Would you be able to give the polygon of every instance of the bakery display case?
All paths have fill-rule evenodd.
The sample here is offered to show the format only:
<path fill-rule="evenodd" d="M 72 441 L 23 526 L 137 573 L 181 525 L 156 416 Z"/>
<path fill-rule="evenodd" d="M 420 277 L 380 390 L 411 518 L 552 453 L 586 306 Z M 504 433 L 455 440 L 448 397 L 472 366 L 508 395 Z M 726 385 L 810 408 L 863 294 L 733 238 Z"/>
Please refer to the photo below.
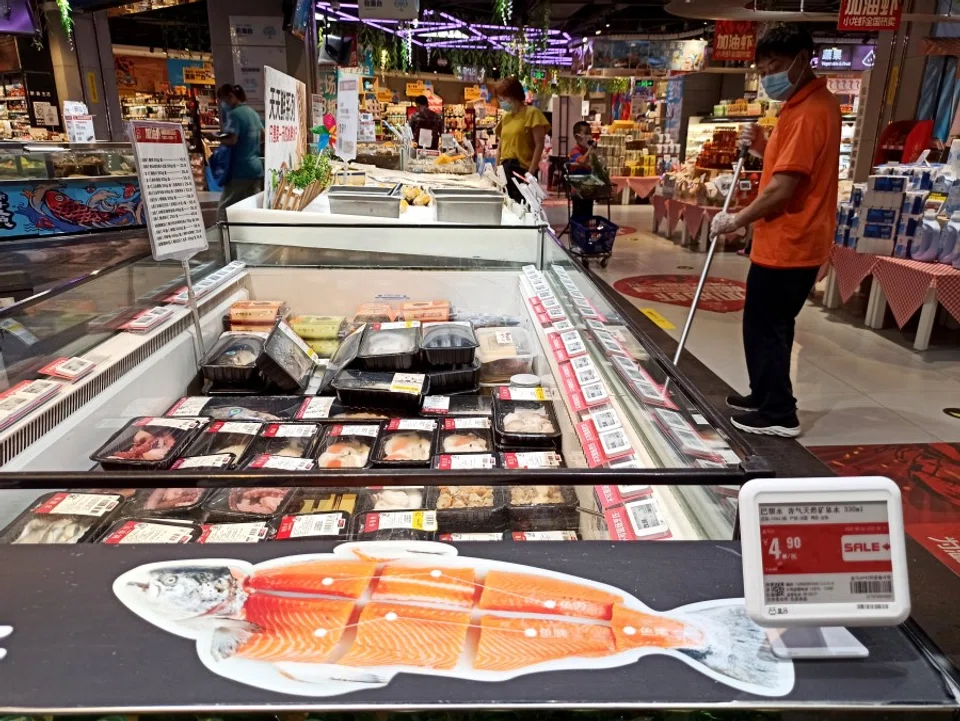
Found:
<path fill-rule="evenodd" d="M 287 263 L 279 250 L 265 263 L 231 261 L 197 273 L 199 337 L 174 278 L 137 294 L 151 299 L 149 330 L 121 329 L 78 354 L 91 368 L 50 360 L 51 371 L 0 392 L 0 564 L 12 592 L 0 595 L 3 649 L 0 711 L 20 714 L 258 712 L 264 713 L 506 709 L 533 714 L 536 709 L 786 709 L 847 712 L 883 703 L 887 714 L 956 708 L 957 672 L 914 627 L 854 630 L 871 655 L 855 661 L 788 661 L 775 658 L 765 635 L 744 613 L 736 522 L 736 488 L 753 477 L 772 473 L 640 330 L 546 233 L 526 252 L 539 258 L 532 263 L 453 262 L 472 251 L 447 236 L 446 265 L 412 269 L 402 246 L 368 257 L 368 266 Z M 114 312 L 122 312 L 132 296 L 116 296 Z M 48 654 L 55 637 L 62 653 Z"/>
<path fill-rule="evenodd" d="M 100 142 L 92 143 L 0 142 L 0 211 L 5 222 L 0 223 L 0 240 L 42 237 L 138 227 L 146 224 L 132 147 L 126 143 Z"/>

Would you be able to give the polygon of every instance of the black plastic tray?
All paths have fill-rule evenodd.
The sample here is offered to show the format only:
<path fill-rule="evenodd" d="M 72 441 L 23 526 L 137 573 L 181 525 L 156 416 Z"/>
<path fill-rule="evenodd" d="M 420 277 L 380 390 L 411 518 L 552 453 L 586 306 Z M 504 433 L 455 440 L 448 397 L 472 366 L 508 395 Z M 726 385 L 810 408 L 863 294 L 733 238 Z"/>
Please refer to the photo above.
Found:
<path fill-rule="evenodd" d="M 140 417 L 131 420 L 89 458 L 98 463 L 106 470 L 166 470 L 183 454 L 183 452 L 210 420 L 206 418 L 182 418 L 172 419 L 149 417 Z M 115 453 L 125 451 L 132 448 L 134 439 L 139 431 L 153 435 L 169 434 L 173 442 L 162 458 L 146 460 L 133 458 L 129 459 L 113 457 Z M 163 425 L 166 423 L 174 424 L 183 423 L 183 428 Z"/>
<path fill-rule="evenodd" d="M 289 457 L 304 458 L 312 457 L 314 448 L 322 435 L 322 426 L 316 423 L 281 422 L 265 424 L 251 444 L 247 448 L 245 455 L 241 459 L 240 463 L 245 463 L 254 457 L 262 454 L 271 455 L 284 455 Z M 286 429 L 297 431 L 311 429 L 312 433 L 303 436 L 295 435 L 290 436 L 284 435 Z M 282 452 L 292 447 L 297 446 L 297 452 Z"/>
<path fill-rule="evenodd" d="M 363 368 L 370 371 L 392 371 L 401 372 L 413 369 L 418 359 L 420 332 L 419 327 L 404 327 L 383 329 L 371 328 L 366 331 L 357 356 Z M 371 353 L 371 346 L 384 337 L 393 338 L 399 344 L 403 344 L 406 350 L 389 353 Z"/>
<path fill-rule="evenodd" d="M 430 380 L 431 392 L 437 395 L 464 392 L 476 393 L 479 387 L 480 361 L 476 359 L 472 361 L 461 365 L 457 365 L 447 368 L 435 368 L 427 370 L 426 374 Z"/>
<path fill-rule="evenodd" d="M 485 532 L 503 531 L 507 529 L 507 501 L 510 490 L 504 486 L 441 486 L 430 486 L 427 490 L 427 506 L 436 509 L 439 533 Z M 485 494 L 489 493 L 492 502 L 490 506 L 456 508 L 452 507 L 440 508 L 438 503 L 452 494 L 469 493 L 474 490 L 478 490 Z"/>
<path fill-rule="evenodd" d="M 387 408 L 414 413 L 419 410 L 423 397 L 429 393 L 429 378 L 424 375 L 420 393 L 396 392 L 389 389 L 396 374 L 349 370 L 345 370 L 340 372 L 331 386 L 336 390 L 338 399 L 345 405 L 373 408 Z"/>
<path fill-rule="evenodd" d="M 437 446 L 438 423 L 432 419 L 416 419 L 405 421 L 401 419 L 392 419 L 381 434 L 373 454 L 372 461 L 374 466 L 386 468 L 429 468 L 432 457 L 436 454 Z M 418 440 L 427 446 L 427 451 L 422 459 L 405 460 L 387 458 L 387 446 L 401 437 L 407 437 Z M 433 423 L 433 429 L 405 427 Z"/>
<path fill-rule="evenodd" d="M 99 535 L 97 542 L 105 544 L 136 543 L 144 544 L 153 543 L 191 543 L 199 539 L 202 533 L 202 528 L 198 523 L 151 517 L 127 517 L 116 521 Z M 136 529 L 141 524 L 154 528 L 161 533 L 167 530 L 175 535 L 176 540 L 168 539 L 163 541 L 134 536 L 130 541 L 125 539 L 134 532 L 144 533 L 145 528 Z"/>
<path fill-rule="evenodd" d="M 137 518 L 158 517 L 203 520 L 205 516 L 202 506 L 209 493 L 209 489 L 191 488 L 174 488 L 141 489 L 128 501 L 122 512 L 122 516 L 128 518 Z M 174 489 L 181 492 L 180 499 L 170 494 Z"/>
<path fill-rule="evenodd" d="M 422 328 L 420 344 L 426 363 L 433 366 L 469 365 L 474 363 L 476 350 L 479 345 L 471 325 L 467 323 L 429 323 Z M 480 366 L 478 361 L 476 367 L 478 375 Z"/>
<path fill-rule="evenodd" d="M 496 451 L 494 439 L 488 418 L 444 418 L 441 424 L 440 436 L 437 446 L 437 454 L 473 454 L 477 453 L 492 454 Z M 485 448 L 473 450 L 447 446 L 448 439 L 455 436 L 466 436 L 473 435 L 480 441 L 486 444 Z M 480 425 L 483 421 L 487 421 L 487 427 L 470 427 L 474 425 Z"/>
<path fill-rule="evenodd" d="M 483 396 L 472 394 L 433 394 L 441 398 L 447 398 L 447 408 L 441 412 L 428 409 L 425 402 L 420 412 L 420 416 L 434 418 L 472 416 L 479 416 L 492 417 L 492 400 L 490 396 Z"/>
<path fill-rule="evenodd" d="M 337 375 L 343 370 L 349 367 L 356 359 L 367 328 L 366 324 L 362 324 L 346 335 L 335 352 L 329 360 L 316 395 L 326 395 L 330 394 L 332 384 Z"/>
<path fill-rule="evenodd" d="M 502 449 L 514 449 L 537 448 L 561 450 L 562 434 L 554 406 L 551 401 L 502 400 L 499 396 L 495 396 L 493 403 L 493 419 L 494 437 L 498 447 Z M 547 433 L 527 433 L 505 430 L 504 422 L 507 415 L 512 412 L 525 409 L 544 412 L 554 430 Z"/>
<path fill-rule="evenodd" d="M 48 520 L 51 524 L 62 519 L 71 519 L 79 525 L 75 530 L 73 543 L 84 543 L 93 539 L 120 514 L 125 503 L 123 495 L 107 493 L 86 493 L 52 492 L 39 497 L 11 523 L 0 532 L 0 544 L 27 543 L 26 539 L 17 541 L 33 520 L 36 533 L 30 533 L 36 539 L 40 538 L 41 524 Z M 65 509 L 75 499 L 88 503 L 88 514 L 57 512 L 58 508 Z M 51 538 L 48 543 L 56 542 Z"/>
<path fill-rule="evenodd" d="M 292 392 L 300 392 L 304 390 L 313 375 L 315 364 L 308 346 L 293 331 L 285 322 L 280 321 L 269 336 L 264 346 L 264 352 L 257 358 L 257 365 L 266 377 L 283 391 Z"/>
<path fill-rule="evenodd" d="M 558 503 L 521 504 L 515 501 L 515 496 L 528 488 L 541 488 L 541 486 L 510 486 L 507 501 L 507 514 L 509 527 L 515 531 L 562 530 L 579 530 L 578 498 L 572 486 L 556 486 L 560 491 L 563 501 Z"/>
<path fill-rule="evenodd" d="M 229 396 L 225 395 L 212 397 L 195 396 L 181 398 L 163 414 L 167 417 L 174 417 L 187 414 L 178 412 L 179 408 L 185 406 L 191 411 L 190 416 L 198 416 L 209 417 L 215 420 L 235 421 L 272 422 L 293 419 L 304 401 L 303 395 L 247 395 Z"/>
<path fill-rule="evenodd" d="M 364 447 L 368 450 L 366 460 L 362 465 L 353 467 L 366 468 L 370 466 L 376 445 L 382 429 L 382 424 L 375 422 L 360 422 L 354 423 L 348 422 L 328 425 L 325 432 L 316 449 L 314 455 L 317 461 L 318 469 L 340 469 L 346 466 L 333 466 L 327 465 L 328 459 L 321 460 L 324 454 L 334 445 L 344 443 L 358 447 Z M 372 434 L 376 429 L 376 435 Z"/>
<path fill-rule="evenodd" d="M 392 522 L 399 516 L 419 517 L 432 529 L 435 524 L 436 517 L 434 511 L 421 509 L 413 511 L 389 512 L 369 512 L 358 515 L 354 525 L 354 539 L 359 540 L 433 540 L 436 535 L 436 530 L 421 530 L 413 528 L 389 528 L 375 527 L 381 523 Z M 420 516 L 416 514 L 425 514 Z"/>
<path fill-rule="evenodd" d="M 281 516 L 296 496 L 297 489 L 284 487 L 244 487 L 218 489 L 208 497 L 203 506 L 208 515 L 206 520 L 211 523 L 257 520 Z M 242 508 L 245 497 L 254 497 L 260 494 L 265 494 L 279 498 L 276 509 L 269 512 L 258 512 Z"/>
<path fill-rule="evenodd" d="M 262 424 L 255 421 L 213 421 L 199 434 L 183 453 L 184 457 L 217 455 L 227 453 L 233 454 L 237 459 L 244 457 L 247 451 L 256 439 L 262 428 Z"/>
<path fill-rule="evenodd" d="M 243 384 L 251 382 L 258 374 L 257 360 L 263 352 L 265 341 L 265 336 L 251 333 L 231 333 L 222 335 L 210 351 L 205 355 L 200 364 L 201 372 L 205 378 L 218 383 Z M 253 356 L 248 364 L 239 365 L 223 362 L 226 355 L 239 351 L 241 349 L 250 352 Z"/>

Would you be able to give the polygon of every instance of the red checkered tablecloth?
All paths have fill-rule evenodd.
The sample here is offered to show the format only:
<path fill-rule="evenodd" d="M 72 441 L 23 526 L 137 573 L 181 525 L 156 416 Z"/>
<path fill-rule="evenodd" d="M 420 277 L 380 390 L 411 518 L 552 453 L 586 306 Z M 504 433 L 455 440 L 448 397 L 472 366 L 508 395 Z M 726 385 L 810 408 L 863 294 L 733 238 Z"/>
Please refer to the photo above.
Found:
<path fill-rule="evenodd" d="M 660 179 L 658 176 L 645 176 L 641 177 L 627 176 L 611 176 L 611 181 L 615 188 L 617 193 L 623 192 L 624 188 L 628 187 L 639 197 L 644 199 L 651 195 L 655 190 Z"/>
<path fill-rule="evenodd" d="M 721 208 L 709 206 L 701 206 L 691 203 L 683 203 L 683 219 L 689 236 L 695 238 L 699 236 L 704 218 L 709 225 L 716 214 L 720 212 Z"/>
<path fill-rule="evenodd" d="M 880 256 L 857 253 L 854 249 L 841 246 L 834 245 L 831 250 L 830 262 L 835 270 L 837 285 L 843 302 L 847 302 L 857 290 L 864 279 L 873 272 L 878 260 L 886 259 Z"/>
<path fill-rule="evenodd" d="M 923 303 L 930 288 L 935 288 L 938 302 L 955 318 L 960 322 L 960 271 L 950 266 L 889 257 L 878 257 L 872 272 L 882 288 L 899 327 L 903 327 Z"/>
<path fill-rule="evenodd" d="M 683 208 L 684 202 L 673 199 L 667 199 L 667 221 L 668 225 L 667 230 L 667 237 L 672 237 L 680 218 Z"/>
<path fill-rule="evenodd" d="M 666 216 L 667 212 L 667 208 L 668 198 L 662 195 L 653 195 L 651 198 L 651 204 L 653 207 L 655 226 L 659 229 L 660 224 Z"/>

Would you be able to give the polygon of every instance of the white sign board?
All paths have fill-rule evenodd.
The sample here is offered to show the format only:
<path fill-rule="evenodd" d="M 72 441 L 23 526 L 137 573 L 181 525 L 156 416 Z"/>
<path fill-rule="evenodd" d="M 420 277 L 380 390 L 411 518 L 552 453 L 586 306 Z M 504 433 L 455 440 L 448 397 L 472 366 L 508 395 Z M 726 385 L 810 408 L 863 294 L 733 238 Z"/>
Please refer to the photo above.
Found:
<path fill-rule="evenodd" d="M 247 96 L 247 103 L 256 109 L 263 109 L 265 101 L 264 80 L 264 67 L 286 67 L 286 47 L 260 46 L 232 46 L 234 76 L 235 82 L 243 88 Z"/>
<path fill-rule="evenodd" d="M 300 135 L 306 119 L 301 116 L 301 111 L 305 112 L 306 108 L 300 108 L 298 98 L 301 94 L 306 97 L 304 84 L 292 77 L 270 67 L 264 67 L 264 85 L 266 90 L 265 111 L 265 157 L 264 208 L 270 208 L 274 197 L 273 174 L 296 169 L 300 165 L 301 141 Z"/>
<path fill-rule="evenodd" d="M 146 208 L 147 222 L 152 253 L 155 260 L 185 260 L 208 247 L 203 220 L 182 127 L 179 123 L 147 121 L 131 121 L 131 133 L 142 195 Z"/>
<path fill-rule="evenodd" d="M 910 602 L 900 490 L 892 480 L 880 477 L 824 478 L 751 480 L 742 487 L 739 498 L 746 614 L 761 626 L 781 628 L 812 626 L 875 626 L 900 624 L 909 614 Z"/>
<path fill-rule="evenodd" d="M 372 143 L 376 141 L 376 131 L 374 119 L 372 113 L 362 113 L 360 116 L 358 131 L 358 142 L 368 143 Z"/>
<path fill-rule="evenodd" d="M 361 19 L 417 20 L 419 16 L 419 0 L 358 0 L 358 14 Z"/>
<path fill-rule="evenodd" d="M 89 115 L 64 115 L 64 123 L 68 141 L 72 143 L 82 143 L 93 142 L 96 140 L 93 116 Z"/>
<path fill-rule="evenodd" d="M 348 75 L 341 72 L 338 76 L 338 85 L 336 155 L 346 162 L 356 158 L 359 120 L 359 87 L 360 79 L 354 75 Z"/>
<path fill-rule="evenodd" d="M 63 112 L 64 116 L 80 116 L 88 114 L 88 109 L 85 103 L 78 101 L 65 100 L 63 103 Z"/>
<path fill-rule="evenodd" d="M 282 16 L 234 16 L 230 15 L 229 21 L 231 40 L 232 45 L 274 46 L 281 47 L 285 46 L 285 40 L 282 28 Z"/>

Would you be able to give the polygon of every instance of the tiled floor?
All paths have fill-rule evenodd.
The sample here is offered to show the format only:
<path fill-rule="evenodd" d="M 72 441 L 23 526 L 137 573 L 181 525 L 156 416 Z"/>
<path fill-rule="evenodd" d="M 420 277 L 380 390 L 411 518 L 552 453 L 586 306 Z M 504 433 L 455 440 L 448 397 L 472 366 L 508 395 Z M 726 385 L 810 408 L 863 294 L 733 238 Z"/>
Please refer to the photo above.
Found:
<path fill-rule="evenodd" d="M 794 394 L 798 397 L 804 444 L 812 446 L 882 443 L 960 442 L 960 421 L 942 413 L 944 407 L 960 407 L 960 344 L 935 345 L 925 353 L 915 353 L 910 346 L 912 339 L 893 328 L 878 332 L 862 327 L 863 310 L 855 307 L 830 312 L 811 300 L 798 319 L 792 371 Z M 652 208 L 647 205 L 613 206 L 612 221 L 637 228 L 637 233 L 618 237 L 608 268 L 596 270 L 611 284 L 627 276 L 659 274 L 700 274 L 705 255 L 689 251 L 647 231 L 652 225 Z M 700 310 L 697 315 L 686 347 L 729 385 L 745 393 L 749 389 L 740 339 L 741 312 L 719 313 Z M 749 261 L 733 253 L 717 253 L 709 274 L 744 281 Z M 677 327 L 670 334 L 679 338 L 688 308 L 625 297 L 637 307 L 654 308 Z M 566 223 L 566 208 L 548 207 L 548 215 L 558 229 Z"/>

